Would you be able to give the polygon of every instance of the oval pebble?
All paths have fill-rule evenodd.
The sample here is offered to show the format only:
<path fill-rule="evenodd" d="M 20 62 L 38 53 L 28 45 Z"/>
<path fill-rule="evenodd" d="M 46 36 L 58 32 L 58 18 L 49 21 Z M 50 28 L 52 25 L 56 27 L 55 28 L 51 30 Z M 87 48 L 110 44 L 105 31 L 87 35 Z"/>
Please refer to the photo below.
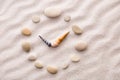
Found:
<path fill-rule="evenodd" d="M 36 61 L 35 62 L 35 67 L 40 69 L 43 68 L 43 64 L 38 60 Z"/>
<path fill-rule="evenodd" d="M 27 28 L 23 28 L 25 29 L 22 29 L 22 34 L 26 36 L 30 36 L 31 34 L 31 30 Z"/>
<path fill-rule="evenodd" d="M 28 56 L 28 60 L 31 61 L 35 61 L 37 58 L 36 54 L 29 54 Z"/>
<path fill-rule="evenodd" d="M 75 54 L 71 56 L 71 61 L 74 62 L 79 62 L 80 60 L 80 59 L 79 55 L 77 55 Z"/>
<path fill-rule="evenodd" d="M 78 35 L 82 34 L 83 32 L 81 28 L 80 29 L 78 25 L 73 25 L 72 28 L 73 32 Z"/>
<path fill-rule="evenodd" d="M 75 45 L 75 49 L 78 51 L 82 51 L 86 49 L 87 47 L 87 43 L 85 41 L 81 41 L 79 42 Z"/>
<path fill-rule="evenodd" d="M 60 16 L 62 14 L 62 10 L 60 8 L 54 7 L 49 7 L 45 9 L 44 12 L 45 16 L 49 17 L 50 18 L 54 18 Z"/>
<path fill-rule="evenodd" d="M 23 44 L 22 42 L 22 47 L 25 52 L 29 52 L 31 48 L 31 46 L 29 42 L 24 42 Z"/>
<path fill-rule="evenodd" d="M 69 64 L 64 64 L 62 68 L 65 69 L 67 69 L 69 66 Z"/>
<path fill-rule="evenodd" d="M 48 66 L 47 69 L 48 72 L 52 74 L 56 74 L 58 71 L 57 67 L 53 66 Z"/>
<path fill-rule="evenodd" d="M 71 17 L 69 16 L 65 16 L 64 19 L 65 22 L 69 22 L 71 19 Z"/>
<path fill-rule="evenodd" d="M 36 23 L 40 22 L 40 16 L 36 15 L 32 16 L 32 20 L 35 24 Z"/>

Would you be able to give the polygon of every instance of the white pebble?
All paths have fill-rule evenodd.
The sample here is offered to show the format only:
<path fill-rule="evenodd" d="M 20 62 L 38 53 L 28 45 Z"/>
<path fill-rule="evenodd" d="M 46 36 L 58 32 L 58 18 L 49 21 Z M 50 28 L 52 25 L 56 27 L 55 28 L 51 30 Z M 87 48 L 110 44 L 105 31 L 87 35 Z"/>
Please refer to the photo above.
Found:
<path fill-rule="evenodd" d="M 65 69 L 67 69 L 69 66 L 69 64 L 64 64 L 62 68 Z"/>
<path fill-rule="evenodd" d="M 73 25 L 72 28 L 73 32 L 78 35 L 82 34 L 83 32 L 81 28 L 77 25 Z"/>
<path fill-rule="evenodd" d="M 49 7 L 45 9 L 44 12 L 45 15 L 50 18 L 54 18 L 60 16 L 62 14 L 62 10 L 60 8 L 54 7 Z"/>
<path fill-rule="evenodd" d="M 79 55 L 73 54 L 71 57 L 71 61 L 74 62 L 79 62 L 80 60 L 80 59 Z"/>
<path fill-rule="evenodd" d="M 32 16 L 32 20 L 35 24 L 36 23 L 40 22 L 40 16 L 36 15 Z"/>
<path fill-rule="evenodd" d="M 71 17 L 69 16 L 65 16 L 64 19 L 65 22 L 69 22 L 71 19 Z"/>
<path fill-rule="evenodd" d="M 58 68 L 54 66 L 47 66 L 47 71 L 52 74 L 56 74 L 58 72 Z"/>
<path fill-rule="evenodd" d="M 40 69 L 43 68 L 43 64 L 38 60 L 36 61 L 35 62 L 35 67 Z"/>
<path fill-rule="evenodd" d="M 78 51 L 82 51 L 86 49 L 87 47 L 87 43 L 84 41 L 80 41 L 75 45 L 75 49 Z"/>
<path fill-rule="evenodd" d="M 36 54 L 29 54 L 28 56 L 28 60 L 33 61 L 35 61 L 37 58 Z"/>

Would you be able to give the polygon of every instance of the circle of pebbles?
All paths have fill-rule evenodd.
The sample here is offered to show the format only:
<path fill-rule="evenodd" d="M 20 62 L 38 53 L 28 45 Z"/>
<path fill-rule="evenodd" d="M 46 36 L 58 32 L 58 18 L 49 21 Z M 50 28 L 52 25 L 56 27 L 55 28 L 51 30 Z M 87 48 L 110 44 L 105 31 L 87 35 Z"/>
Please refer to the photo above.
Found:
<path fill-rule="evenodd" d="M 49 7 L 44 10 L 44 15 L 50 18 L 54 18 L 60 16 L 62 12 L 62 10 L 58 8 L 54 7 Z M 44 67 L 43 62 L 42 64 L 40 60 L 37 60 L 37 55 L 33 53 L 31 55 L 31 52 L 28 56 L 28 60 L 31 61 L 35 61 L 34 64 L 35 67 L 39 69 L 42 69 Z M 78 51 L 81 51 L 86 49 L 87 47 L 87 43 L 83 41 L 81 41 L 75 45 L 75 49 Z M 46 68 L 47 71 L 52 74 L 56 74 L 58 71 L 58 67 L 54 66 L 48 65 Z M 83 33 L 82 29 L 77 25 L 73 25 L 72 27 L 72 31 L 76 34 L 78 35 Z M 25 52 L 29 52 L 31 49 L 31 44 L 28 42 L 23 42 L 22 44 L 22 48 Z M 22 28 L 22 32 L 21 30 L 22 35 L 26 36 L 30 36 L 32 33 L 30 29 L 28 28 L 24 28 L 23 30 Z M 80 61 L 80 57 L 78 55 L 74 54 L 70 57 L 70 58 L 72 62 L 76 63 Z M 34 15 L 33 17 L 32 15 L 32 19 L 33 23 L 37 23 L 40 22 L 40 17 L 38 15 Z M 62 67 L 63 71 L 64 70 L 68 68 L 70 64 L 68 62 L 66 65 L 65 63 Z M 71 19 L 71 17 L 69 16 L 65 16 L 64 19 L 65 22 L 69 22 Z"/>

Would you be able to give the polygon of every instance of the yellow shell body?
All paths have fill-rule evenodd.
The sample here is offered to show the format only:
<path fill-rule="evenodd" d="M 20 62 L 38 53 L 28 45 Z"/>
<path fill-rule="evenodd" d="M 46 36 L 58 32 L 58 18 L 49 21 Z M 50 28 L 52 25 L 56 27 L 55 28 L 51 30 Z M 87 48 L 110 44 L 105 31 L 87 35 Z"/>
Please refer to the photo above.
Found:
<path fill-rule="evenodd" d="M 53 42 L 52 47 L 57 47 L 66 37 L 69 33 L 69 31 L 65 33 L 59 37 Z"/>

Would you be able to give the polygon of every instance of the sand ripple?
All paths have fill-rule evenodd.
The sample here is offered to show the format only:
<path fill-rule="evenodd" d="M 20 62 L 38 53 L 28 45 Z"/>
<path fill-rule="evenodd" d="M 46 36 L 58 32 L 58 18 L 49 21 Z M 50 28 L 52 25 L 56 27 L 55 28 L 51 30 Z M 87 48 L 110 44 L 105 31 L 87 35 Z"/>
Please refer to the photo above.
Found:
<path fill-rule="evenodd" d="M 120 78 L 120 68 L 119 70 L 120 64 L 120 0 L 64 0 L 11 0 L 1 0 L 0 3 L 0 38 L 0 46 L 1 44 L 0 51 L 0 80 L 119 80 Z M 77 64 L 75 64 L 71 63 L 71 67 L 64 71 L 60 70 L 58 74 L 56 75 L 52 75 L 48 74 L 45 68 L 41 70 L 36 69 L 33 65 L 33 62 L 29 62 L 27 59 L 27 55 L 23 50 L 22 52 L 21 45 L 22 41 L 26 41 L 25 40 L 29 41 L 32 43 L 33 47 L 32 52 L 38 54 L 40 60 L 47 64 L 53 64 L 59 66 L 63 64 L 63 62 L 69 62 L 69 55 L 73 53 L 79 54 L 81 57 L 81 62 Z M 72 31 L 67 39 L 62 43 L 60 47 L 55 49 L 51 49 L 45 46 L 38 37 L 38 34 L 41 34 L 51 40 L 52 39 L 64 31 L 68 30 L 72 30 L 70 26 L 73 24 L 78 24 L 84 31 L 84 33 L 80 36 L 75 36 Z M 58 6 L 62 8 L 63 10 L 63 14 L 60 18 L 51 20 L 47 18 L 43 15 L 43 9 L 49 6 Z M 87 50 L 83 52 L 77 52 L 74 48 L 74 41 L 78 41 L 80 40 L 84 40 L 88 42 L 89 46 L 88 50 Z M 20 32 L 23 27 L 28 27 L 33 30 L 33 35 L 29 38 L 22 36 Z M 31 16 L 35 14 L 37 14 L 41 15 L 41 17 L 42 21 L 38 24 L 34 24 L 31 20 Z M 63 20 L 64 15 L 71 15 L 72 19 L 73 20 L 69 23 L 65 23 Z"/>

